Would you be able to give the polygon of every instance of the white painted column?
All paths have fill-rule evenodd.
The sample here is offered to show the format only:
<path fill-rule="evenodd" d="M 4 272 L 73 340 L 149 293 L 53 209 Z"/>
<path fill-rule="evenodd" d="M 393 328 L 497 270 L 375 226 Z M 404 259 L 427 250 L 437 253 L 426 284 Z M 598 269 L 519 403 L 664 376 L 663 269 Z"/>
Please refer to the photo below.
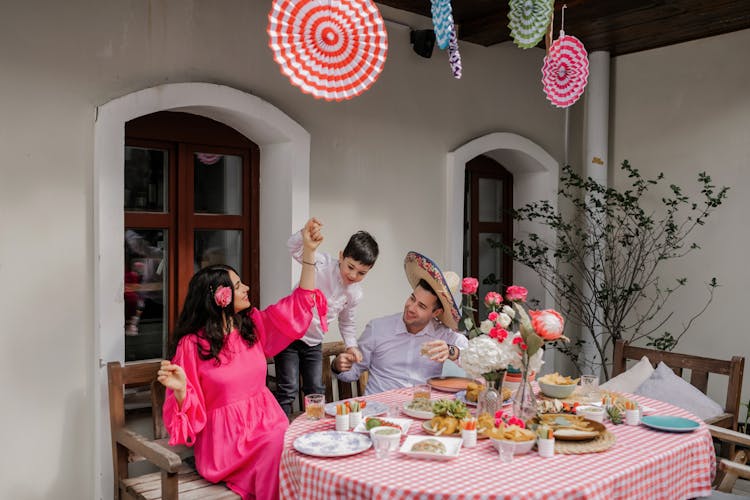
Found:
<path fill-rule="evenodd" d="M 609 52 L 603 51 L 599 51 L 589 54 L 589 77 L 585 95 L 585 140 L 584 168 L 583 175 L 591 178 L 602 185 L 608 185 L 608 151 L 609 105 L 610 59 Z M 581 332 L 585 342 L 583 350 L 584 358 L 592 363 L 584 367 L 584 374 L 599 374 L 599 370 L 594 370 L 601 365 L 601 357 L 593 342 L 593 334 L 600 338 L 601 328 L 596 328 L 594 332 L 588 331 Z M 584 293 L 587 298 L 592 295 L 592 290 L 584 284 Z"/>

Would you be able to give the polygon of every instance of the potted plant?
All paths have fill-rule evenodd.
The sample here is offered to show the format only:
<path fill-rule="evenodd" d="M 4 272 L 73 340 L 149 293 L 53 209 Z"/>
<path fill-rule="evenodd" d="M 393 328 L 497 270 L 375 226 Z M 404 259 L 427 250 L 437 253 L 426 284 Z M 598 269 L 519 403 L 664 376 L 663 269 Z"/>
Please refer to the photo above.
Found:
<path fill-rule="evenodd" d="M 694 312 L 679 332 L 663 331 L 663 327 L 675 313 L 666 307 L 674 293 L 687 284 L 687 277 L 678 277 L 674 283 L 664 283 L 659 272 L 668 261 L 680 258 L 700 247 L 689 239 L 692 232 L 702 225 L 727 196 L 728 187 L 716 188 L 707 174 L 699 173 L 697 180 L 699 194 L 691 197 L 673 183 L 658 193 L 651 193 L 664 179 L 663 173 L 655 179 L 647 179 L 626 160 L 621 165 L 622 173 L 630 180 L 627 189 L 618 190 L 577 174 L 570 166 L 564 166 L 560 180 L 559 209 L 547 201 L 532 202 L 513 212 L 514 220 L 544 225 L 554 236 L 554 241 L 547 241 L 542 234 L 530 233 L 508 245 L 498 242 L 489 242 L 537 273 L 543 286 L 569 321 L 582 327 L 593 347 L 584 340 L 555 346 L 567 355 L 582 373 L 598 373 L 600 368 L 605 379 L 609 379 L 608 358 L 616 340 L 624 339 L 631 343 L 642 341 L 657 349 L 672 350 L 697 317 L 701 315 L 712 301 L 717 282 L 715 276 L 707 282 L 708 295 L 703 307 Z"/>

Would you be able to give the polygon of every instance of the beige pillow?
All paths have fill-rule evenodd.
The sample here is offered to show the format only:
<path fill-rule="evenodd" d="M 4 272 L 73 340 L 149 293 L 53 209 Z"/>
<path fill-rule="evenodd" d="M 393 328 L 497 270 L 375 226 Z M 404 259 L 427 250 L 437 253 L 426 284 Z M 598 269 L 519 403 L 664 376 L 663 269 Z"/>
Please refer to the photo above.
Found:
<path fill-rule="evenodd" d="M 654 370 L 648 358 L 644 355 L 639 362 L 624 372 L 614 377 L 600 386 L 600 388 L 609 391 L 617 392 L 634 393 L 638 387 L 650 377 Z"/>

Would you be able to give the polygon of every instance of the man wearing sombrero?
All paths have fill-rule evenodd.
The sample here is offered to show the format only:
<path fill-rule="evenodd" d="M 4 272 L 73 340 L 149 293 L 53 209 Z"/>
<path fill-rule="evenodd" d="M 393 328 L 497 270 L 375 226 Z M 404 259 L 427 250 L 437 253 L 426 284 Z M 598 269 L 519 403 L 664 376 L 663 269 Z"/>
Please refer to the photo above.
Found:
<path fill-rule="evenodd" d="M 370 394 L 423 383 L 430 378 L 441 375 L 444 360 L 459 361 L 460 351 L 468 345 L 466 337 L 456 332 L 460 314 L 451 291 L 452 287 L 458 289 L 459 276 L 449 272 L 443 274 L 435 263 L 425 256 L 413 251 L 407 254 L 404 263 L 407 278 L 413 290 L 405 303 L 403 312 L 375 319 L 369 322 L 359 340 L 359 345 L 363 358 L 361 362 L 355 363 L 354 357 L 348 353 L 339 354 L 332 364 L 332 368 L 340 380 L 347 382 L 356 381 L 364 370 L 370 371 L 365 393 Z"/>

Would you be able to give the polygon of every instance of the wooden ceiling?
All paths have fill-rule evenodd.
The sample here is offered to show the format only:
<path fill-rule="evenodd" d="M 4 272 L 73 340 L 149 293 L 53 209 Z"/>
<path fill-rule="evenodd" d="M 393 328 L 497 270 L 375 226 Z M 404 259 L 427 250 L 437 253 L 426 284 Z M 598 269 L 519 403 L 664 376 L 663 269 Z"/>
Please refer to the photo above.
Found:
<path fill-rule="evenodd" d="M 558 36 L 560 28 L 560 12 L 564 2 L 567 6 L 565 13 L 565 33 L 580 38 L 589 53 L 600 50 L 609 51 L 612 57 L 750 28 L 750 0 L 569 0 L 565 2 L 555 0 L 554 37 Z M 454 22 L 458 25 L 459 39 L 486 46 L 502 43 L 511 40 L 507 24 L 508 0 L 452 0 Z M 378 0 L 378 3 L 398 9 L 430 17 L 430 0 Z"/>

